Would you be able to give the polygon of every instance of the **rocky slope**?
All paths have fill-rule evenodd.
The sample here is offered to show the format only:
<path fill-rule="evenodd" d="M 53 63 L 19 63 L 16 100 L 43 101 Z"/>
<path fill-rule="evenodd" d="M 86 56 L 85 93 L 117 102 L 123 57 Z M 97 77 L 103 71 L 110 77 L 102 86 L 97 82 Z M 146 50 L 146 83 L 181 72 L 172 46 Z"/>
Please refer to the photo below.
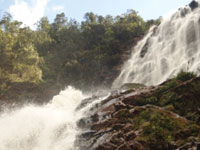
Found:
<path fill-rule="evenodd" d="M 178 76 L 156 87 L 148 87 L 138 84 L 127 84 L 121 89 L 114 92 L 109 96 L 106 97 L 101 103 L 96 105 L 96 109 L 92 110 L 89 118 L 81 119 L 77 125 L 85 131 L 78 138 L 77 143 L 81 150 L 156 150 L 200 150 L 200 77 L 196 77 L 191 73 L 180 72 Z M 82 104 L 86 103 L 93 99 L 86 99 Z"/>

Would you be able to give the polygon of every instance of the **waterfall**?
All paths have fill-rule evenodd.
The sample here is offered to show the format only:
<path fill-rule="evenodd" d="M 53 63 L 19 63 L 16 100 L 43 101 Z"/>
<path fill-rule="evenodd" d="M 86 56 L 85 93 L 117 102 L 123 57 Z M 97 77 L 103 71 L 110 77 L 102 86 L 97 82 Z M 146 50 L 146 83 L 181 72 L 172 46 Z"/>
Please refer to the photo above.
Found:
<path fill-rule="evenodd" d="M 194 72 L 198 74 L 200 73 L 200 9 L 197 1 L 192 1 L 189 5 L 181 8 L 176 12 L 170 16 L 163 19 L 159 26 L 153 26 L 148 33 L 133 49 L 132 54 L 129 60 L 123 65 L 122 70 L 120 74 L 114 82 L 112 87 L 118 87 L 126 83 L 141 83 L 147 85 L 155 85 L 159 84 L 172 77 L 182 70 Z"/>
<path fill-rule="evenodd" d="M 86 105 L 82 110 L 76 110 L 77 107 L 86 96 L 82 94 L 82 92 L 71 87 L 69 87 L 65 90 L 60 92 L 60 94 L 54 97 L 52 101 L 48 104 L 43 106 L 35 106 L 31 105 L 9 112 L 5 112 L 1 114 L 0 119 L 0 150 L 77 150 L 74 144 L 77 134 L 80 134 L 76 122 L 85 115 L 83 114 L 89 110 L 92 105 Z"/>
<path fill-rule="evenodd" d="M 104 116 L 98 112 L 97 108 L 102 106 L 97 106 L 105 97 L 100 98 L 96 97 L 85 99 L 90 96 L 85 95 L 80 91 L 70 86 L 56 96 L 47 104 L 42 106 L 28 105 L 18 109 L 5 111 L 0 114 L 0 150 L 77 150 L 80 148 L 76 144 L 77 136 L 81 135 L 82 131 L 87 130 L 87 124 L 92 122 L 89 117 L 94 117 L 94 122 L 98 122 L 94 116 Z M 189 6 L 183 7 L 169 17 L 165 18 L 159 26 L 153 26 L 147 34 L 134 48 L 131 57 L 124 65 L 120 74 L 113 84 L 114 87 L 118 87 L 126 83 L 134 82 L 149 85 L 156 85 L 175 75 L 181 70 L 196 72 L 198 75 L 200 72 L 200 7 Z M 85 143 L 92 144 L 80 138 L 80 144 L 82 140 L 83 142 L 80 147 L 85 147 Z"/>

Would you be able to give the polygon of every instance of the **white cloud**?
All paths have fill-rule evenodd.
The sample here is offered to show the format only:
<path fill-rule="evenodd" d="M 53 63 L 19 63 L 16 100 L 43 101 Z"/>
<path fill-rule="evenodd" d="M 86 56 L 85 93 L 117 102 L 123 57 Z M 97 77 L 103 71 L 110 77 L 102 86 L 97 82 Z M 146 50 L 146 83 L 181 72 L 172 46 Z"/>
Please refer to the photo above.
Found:
<path fill-rule="evenodd" d="M 45 10 L 46 7 L 49 0 L 14 0 L 14 4 L 9 7 L 9 11 L 13 17 L 14 20 L 17 20 L 22 22 L 26 25 L 32 27 L 30 28 L 35 29 L 34 23 L 35 24 L 38 20 L 39 22 L 40 18 L 44 16 Z"/>
<path fill-rule="evenodd" d="M 52 6 L 52 10 L 56 12 L 58 11 L 62 11 L 64 8 L 64 6 L 58 5 L 53 7 Z"/>

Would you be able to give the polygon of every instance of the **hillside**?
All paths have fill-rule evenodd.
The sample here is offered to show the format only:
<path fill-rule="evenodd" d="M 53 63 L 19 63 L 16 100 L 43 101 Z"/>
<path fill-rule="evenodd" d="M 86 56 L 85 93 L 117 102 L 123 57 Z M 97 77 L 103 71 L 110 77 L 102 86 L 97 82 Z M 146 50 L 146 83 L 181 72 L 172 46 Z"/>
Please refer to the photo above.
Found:
<path fill-rule="evenodd" d="M 104 17 L 90 12 L 85 14 L 85 20 L 80 23 L 75 20 L 69 19 L 62 13 L 57 15 L 53 23 L 50 23 L 47 17 L 43 17 L 37 24 L 37 30 L 32 30 L 28 27 L 23 27 L 21 22 L 12 19 L 11 15 L 6 12 L 0 20 L 0 97 L 1 101 L 19 102 L 23 103 L 24 99 L 20 99 L 26 97 L 36 103 L 49 100 L 60 90 L 65 88 L 66 86 L 71 85 L 82 90 L 87 91 L 91 89 L 95 90 L 99 87 L 110 87 L 114 79 L 119 73 L 121 64 L 129 57 L 131 47 L 136 45 L 137 41 L 142 38 L 153 24 L 159 23 L 159 20 L 153 20 L 145 21 L 133 10 L 129 10 L 125 13 L 115 17 L 108 15 Z M 43 95 L 36 92 L 40 89 Z M 44 95 L 48 95 L 44 101 Z M 30 90 L 27 89 L 32 89 L 32 91 L 28 94 Z M 22 93 L 26 93 L 23 97 Z M 52 92 L 46 92 L 54 90 Z"/>

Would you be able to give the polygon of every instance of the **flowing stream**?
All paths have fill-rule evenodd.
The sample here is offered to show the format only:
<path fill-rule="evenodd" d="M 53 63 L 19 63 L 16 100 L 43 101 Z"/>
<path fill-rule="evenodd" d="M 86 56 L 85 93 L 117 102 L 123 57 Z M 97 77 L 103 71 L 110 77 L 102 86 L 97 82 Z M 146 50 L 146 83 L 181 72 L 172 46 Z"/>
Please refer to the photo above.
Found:
<path fill-rule="evenodd" d="M 198 74 L 200 73 L 200 9 L 197 1 L 193 1 L 190 5 L 181 8 L 176 12 L 170 16 L 163 19 L 159 26 L 153 26 L 144 39 L 139 42 L 134 48 L 132 54 L 130 58 L 124 65 L 120 74 L 113 84 L 113 87 L 118 87 L 126 83 L 141 83 L 147 85 L 156 85 L 163 82 L 172 77 L 182 70 L 194 72 Z"/>

